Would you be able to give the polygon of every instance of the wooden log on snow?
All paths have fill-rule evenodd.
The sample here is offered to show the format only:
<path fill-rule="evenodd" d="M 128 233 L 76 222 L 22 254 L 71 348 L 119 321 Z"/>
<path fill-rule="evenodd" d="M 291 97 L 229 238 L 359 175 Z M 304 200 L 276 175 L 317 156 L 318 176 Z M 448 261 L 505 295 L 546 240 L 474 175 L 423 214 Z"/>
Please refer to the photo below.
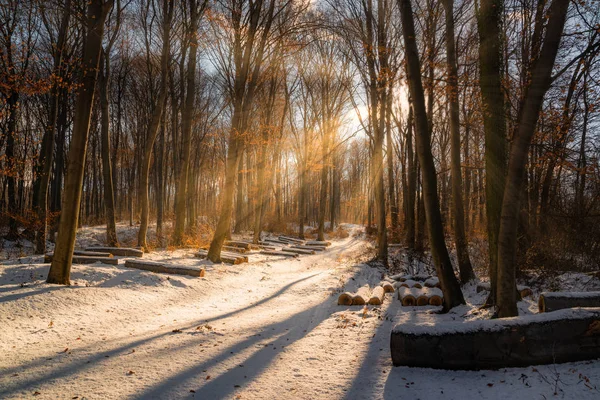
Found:
<path fill-rule="evenodd" d="M 402 286 L 403 287 L 399 287 L 398 292 L 398 298 L 403 306 L 415 306 L 416 304 L 416 300 L 417 296 L 415 296 L 415 292 L 410 288 Z"/>
<path fill-rule="evenodd" d="M 568 308 L 581 307 L 600 307 L 600 292 L 596 291 L 597 292 L 545 292 L 540 294 L 538 302 L 539 312 L 542 313 L 554 311 Z"/>
<path fill-rule="evenodd" d="M 301 255 L 312 255 L 317 253 L 313 250 L 305 249 L 292 248 L 294 247 L 290 248 L 286 248 L 285 251 L 295 253 Z"/>
<path fill-rule="evenodd" d="M 403 282 L 410 279 L 411 281 L 412 279 L 412 275 L 401 274 L 397 274 L 389 277 L 391 279 L 398 282 Z"/>
<path fill-rule="evenodd" d="M 304 244 L 305 242 L 306 241 L 301 239 L 285 236 L 279 236 L 280 241 L 281 240 L 293 242 L 299 244 Z"/>
<path fill-rule="evenodd" d="M 260 254 L 278 256 L 293 257 L 297 257 L 300 255 L 298 254 L 286 251 L 280 251 L 274 250 L 276 251 L 267 250 L 264 250 L 260 251 Z"/>
<path fill-rule="evenodd" d="M 270 250 L 275 251 L 276 249 L 276 247 L 274 246 L 264 245 L 260 244 L 262 245 L 257 245 L 259 251 L 260 250 Z"/>
<path fill-rule="evenodd" d="M 383 287 L 385 293 L 392 293 L 396 290 L 395 289 L 392 283 L 385 281 L 384 281 L 379 284 Z"/>
<path fill-rule="evenodd" d="M 528 315 L 514 318 L 470 321 L 455 321 L 431 325 L 402 323 L 395 326 L 391 334 L 391 352 L 393 364 L 397 366 L 419 367 L 456 370 L 493 369 L 568 362 L 600 358 L 600 308 L 576 308 L 560 310 L 550 313 Z"/>
<path fill-rule="evenodd" d="M 363 286 L 357 290 L 358 291 L 354 294 L 353 299 L 352 305 L 365 305 L 368 301 L 370 298 L 370 293 L 371 291 L 368 284 L 364 286 Z"/>
<path fill-rule="evenodd" d="M 223 246 L 222 248 L 222 252 L 223 250 L 229 252 L 244 254 L 249 252 L 249 250 L 245 248 L 233 246 Z"/>
<path fill-rule="evenodd" d="M 343 292 L 345 293 L 341 293 L 338 298 L 338 305 L 343 305 L 348 306 L 352 305 L 353 301 L 353 294 L 349 292 Z"/>
<path fill-rule="evenodd" d="M 531 296 L 533 293 L 531 289 L 529 287 L 521 285 L 518 285 L 517 288 L 522 298 L 529 296 Z M 479 293 L 483 291 L 490 291 L 491 286 L 489 282 L 479 282 L 476 289 L 477 293 Z"/>
<path fill-rule="evenodd" d="M 225 241 L 224 244 L 226 246 L 244 248 L 242 249 L 250 250 L 251 248 L 251 244 L 246 242 L 240 241 Z"/>
<path fill-rule="evenodd" d="M 327 241 L 322 241 L 312 240 L 306 242 L 306 245 L 327 246 L 331 246 L 331 242 Z"/>
<path fill-rule="evenodd" d="M 132 248 L 116 247 L 109 247 L 95 246 L 86 248 L 86 252 L 87 251 L 108 252 L 116 256 L 137 257 L 143 257 L 143 250 L 136 249 Z"/>
<path fill-rule="evenodd" d="M 235 265 L 247 262 L 247 257 L 244 257 L 237 254 L 233 255 L 220 253 L 220 257 L 222 262 Z M 195 256 L 195 257 L 204 259 L 207 258 L 208 252 L 209 251 L 201 249 L 193 255 Z"/>
<path fill-rule="evenodd" d="M 399 285 L 402 287 L 415 288 L 419 289 L 423 287 L 421 283 L 413 280 L 406 280 Z"/>
<path fill-rule="evenodd" d="M 118 265 L 118 259 L 111 257 L 84 256 L 77 255 L 73 255 L 72 260 L 72 264 L 93 264 L 97 262 L 110 265 Z M 51 263 L 53 259 L 53 253 L 49 253 L 44 256 L 44 263 Z"/>
<path fill-rule="evenodd" d="M 425 287 L 424 289 L 417 290 L 416 297 L 416 305 L 419 306 L 424 306 L 429 305 L 429 297 Z"/>
<path fill-rule="evenodd" d="M 385 296 L 385 291 L 383 287 L 381 286 L 376 286 L 373 290 L 369 299 L 368 302 L 369 305 L 380 305 L 383 303 Z"/>
<path fill-rule="evenodd" d="M 205 269 L 201 268 L 186 266 L 178 266 L 162 262 L 134 260 L 126 260 L 125 267 L 148 271 L 158 273 L 163 273 L 181 275 L 200 277 L 205 277 Z"/>
<path fill-rule="evenodd" d="M 267 238 L 263 241 L 259 242 L 260 244 L 273 245 L 273 244 L 280 245 L 289 245 L 289 243 L 287 242 L 281 241 L 277 239 Z"/>
<path fill-rule="evenodd" d="M 424 288 L 423 290 L 426 292 L 429 300 L 429 305 L 435 306 L 439 306 L 443 305 L 444 299 L 442 290 L 438 288 Z"/>
<path fill-rule="evenodd" d="M 424 286 L 430 288 L 435 288 L 433 287 L 441 288 L 441 286 L 438 278 L 436 277 L 432 277 L 424 281 Z"/>
<path fill-rule="evenodd" d="M 84 251 L 86 250 L 74 250 L 73 255 L 83 256 L 100 257 L 113 257 L 113 254 L 106 252 Z"/>
<path fill-rule="evenodd" d="M 299 249 L 311 250 L 320 252 L 326 250 L 326 247 L 318 246 L 297 245 L 296 245 L 291 245 L 290 248 Z"/>

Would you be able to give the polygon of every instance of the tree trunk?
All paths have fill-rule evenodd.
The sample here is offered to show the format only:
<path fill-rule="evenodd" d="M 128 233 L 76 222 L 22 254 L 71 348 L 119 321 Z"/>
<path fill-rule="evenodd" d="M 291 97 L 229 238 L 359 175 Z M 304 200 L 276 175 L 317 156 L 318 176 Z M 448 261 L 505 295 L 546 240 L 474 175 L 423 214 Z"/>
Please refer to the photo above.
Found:
<path fill-rule="evenodd" d="M 424 202 L 431 250 L 437 274 L 440 280 L 445 299 L 444 310 L 446 311 L 465 302 L 458 281 L 455 276 L 445 242 L 437 191 L 437 182 L 435 166 L 431 149 L 430 134 L 425 106 L 424 92 L 421 80 L 419 55 L 417 48 L 412 9 L 410 0 L 399 0 L 406 57 L 407 79 L 411 96 L 413 100 L 414 115 L 415 119 L 417 152 L 422 171 Z"/>
<path fill-rule="evenodd" d="M 534 62 L 531 72 L 530 84 L 526 89 L 522 108 L 519 113 L 519 117 L 510 154 L 506 184 L 502 205 L 501 221 L 498 239 L 498 265 L 497 308 L 498 316 L 502 318 L 515 316 L 519 313 L 517 308 L 516 281 L 516 251 L 520 204 L 521 193 L 522 195 L 525 167 L 530 143 L 534 134 L 544 96 L 551 83 L 551 74 L 565 23 L 569 0 L 553 0 L 548 12 L 549 17 L 542 47 Z"/>
<path fill-rule="evenodd" d="M 501 45 L 503 36 L 501 25 L 503 10 L 503 0 L 481 0 L 477 19 L 480 42 L 479 50 L 480 84 L 482 98 L 485 139 L 485 169 L 486 173 L 485 190 L 488 240 L 489 268 L 489 273 L 491 284 L 491 291 L 485 304 L 496 305 L 498 239 L 501 210 L 501 200 L 504 194 L 507 154 L 507 147 L 504 94 L 502 87 L 502 54 Z"/>
<path fill-rule="evenodd" d="M 146 139 L 140 172 L 140 200 L 141 211 L 140 226 L 138 234 L 138 245 L 148 252 L 148 248 L 146 239 L 149 221 L 149 176 L 151 159 L 154 143 L 158 134 L 160 124 L 164 110 L 166 106 L 170 51 L 170 32 L 173 13 L 173 2 L 169 0 L 164 0 L 163 9 L 162 37 L 163 41 L 161 55 L 161 77 L 159 95 L 153 109 L 152 116 L 146 134 Z"/>
<path fill-rule="evenodd" d="M 98 69 L 104 29 L 104 23 L 107 15 L 112 7 L 113 1 L 91 0 L 88 6 L 86 23 L 87 27 L 87 33 L 83 55 L 82 83 L 77 96 L 75 116 L 69 155 L 62 209 L 54 255 L 47 279 L 47 283 L 52 283 L 70 285 L 70 271 L 78 223 L 88 137 Z"/>
<path fill-rule="evenodd" d="M 461 148 L 460 143 L 460 132 L 457 66 L 454 29 L 453 0 L 444 0 L 443 3 L 445 9 L 446 19 L 446 45 L 448 77 L 447 92 L 450 108 L 451 153 L 452 196 L 453 200 L 454 233 L 461 281 L 464 284 L 476 278 L 470 261 L 464 223 L 464 212 L 462 192 L 462 183 L 460 159 Z"/>

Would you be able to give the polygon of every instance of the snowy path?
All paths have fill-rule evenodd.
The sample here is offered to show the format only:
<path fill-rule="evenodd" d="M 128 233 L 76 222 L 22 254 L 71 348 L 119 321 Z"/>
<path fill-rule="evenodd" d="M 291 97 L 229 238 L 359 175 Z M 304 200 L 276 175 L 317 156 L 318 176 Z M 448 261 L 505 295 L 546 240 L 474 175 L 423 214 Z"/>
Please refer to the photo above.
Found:
<path fill-rule="evenodd" d="M 39 259 L 25 259 L 27 264 L 10 263 L 0 266 L 0 398 L 32 398 L 53 399 L 172 399 L 187 398 L 296 399 L 381 398 L 448 399 L 487 398 L 553 398 L 555 373 L 560 373 L 558 398 L 599 398 L 600 392 L 585 386 L 600 383 L 599 362 L 570 364 L 500 371 L 454 372 L 392 367 L 389 352 L 389 335 L 394 319 L 423 319 L 423 314 L 399 310 L 399 302 L 388 299 L 380 309 L 371 307 L 363 316 L 362 307 L 337 307 L 336 294 L 343 286 L 350 291 L 365 283 L 376 284 L 381 279 L 381 270 L 355 264 L 355 260 L 365 253 L 367 245 L 363 240 L 352 237 L 337 241 L 328 252 L 293 260 L 253 255 L 251 263 L 237 266 L 208 266 L 206 279 L 170 276 L 107 266 L 74 266 L 73 279 L 77 286 L 61 288 L 42 283 L 48 267 L 31 262 Z M 171 257 L 183 264 L 198 265 L 201 261 L 186 257 L 186 251 L 152 254 L 152 258 Z M 580 377 L 580 372 L 589 378 L 589 383 Z"/>

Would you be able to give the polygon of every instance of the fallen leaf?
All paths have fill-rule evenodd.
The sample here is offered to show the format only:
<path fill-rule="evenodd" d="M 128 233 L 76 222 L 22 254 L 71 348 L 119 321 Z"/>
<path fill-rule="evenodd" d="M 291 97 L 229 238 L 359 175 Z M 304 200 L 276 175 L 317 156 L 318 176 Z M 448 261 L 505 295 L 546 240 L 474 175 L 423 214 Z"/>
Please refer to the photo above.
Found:
<path fill-rule="evenodd" d="M 33 394 L 33 396 L 37 396 L 41 394 L 39 391 L 35 391 Z"/>
<path fill-rule="evenodd" d="M 65 348 L 65 350 L 63 350 L 63 353 L 66 353 L 69 349 L 67 348 L 69 347 Z"/>
<path fill-rule="evenodd" d="M 208 380 L 212 377 L 209 375 L 208 375 L 206 376 L 206 380 Z"/>
<path fill-rule="evenodd" d="M 130 369 L 127 373 L 127 375 L 131 375 L 135 374 L 135 372 L 131 370 Z"/>
<path fill-rule="evenodd" d="M 195 393 L 195 390 L 190 390 L 190 393 Z"/>
<path fill-rule="evenodd" d="M 175 329 L 171 331 L 174 333 L 180 333 L 183 331 L 179 329 Z"/>
<path fill-rule="evenodd" d="M 488 387 L 492 387 L 493 385 L 493 383 L 488 383 L 487 385 Z"/>

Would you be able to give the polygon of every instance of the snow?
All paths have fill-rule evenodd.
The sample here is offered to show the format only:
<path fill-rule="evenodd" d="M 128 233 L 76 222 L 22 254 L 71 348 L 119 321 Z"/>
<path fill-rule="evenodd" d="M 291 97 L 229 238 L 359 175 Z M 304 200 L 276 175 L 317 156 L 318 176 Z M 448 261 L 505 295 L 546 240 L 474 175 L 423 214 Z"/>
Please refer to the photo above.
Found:
<path fill-rule="evenodd" d="M 438 307 L 402 307 L 394 294 L 387 294 L 383 306 L 337 306 L 337 295 L 344 291 L 353 292 L 366 284 L 375 285 L 381 281 L 384 270 L 361 263 L 373 256 L 373 246 L 357 234 L 334 241 L 327 251 L 294 259 L 251 253 L 249 263 L 232 266 L 193 258 L 194 249 L 170 251 L 163 250 L 144 255 L 144 259 L 206 269 L 205 278 L 160 274 L 103 264 L 73 265 L 71 288 L 45 284 L 48 268 L 39 256 L 13 257 L 0 265 L 0 399 L 38 398 L 43 399 L 174 399 L 186 398 L 209 399 L 388 399 L 397 398 L 432 399 L 563 398 L 596 399 L 600 397 L 600 362 L 596 361 L 494 371 L 442 371 L 392 366 L 389 350 L 390 331 L 398 323 L 421 324 L 486 319 L 490 312 L 478 310 L 486 295 L 475 291 L 475 284 L 465 290 L 468 304 L 441 316 L 433 313 Z M 78 233 L 78 248 L 103 243 L 103 227 L 85 227 Z M 521 314 L 531 314 L 537 307 L 533 299 L 519 303 Z M 135 238 L 135 229 L 119 225 L 119 238 Z"/>
<path fill-rule="evenodd" d="M 544 292 L 540 294 L 547 298 L 593 298 L 600 297 L 600 291 L 586 292 L 566 292 L 562 291 L 560 292 Z"/>

